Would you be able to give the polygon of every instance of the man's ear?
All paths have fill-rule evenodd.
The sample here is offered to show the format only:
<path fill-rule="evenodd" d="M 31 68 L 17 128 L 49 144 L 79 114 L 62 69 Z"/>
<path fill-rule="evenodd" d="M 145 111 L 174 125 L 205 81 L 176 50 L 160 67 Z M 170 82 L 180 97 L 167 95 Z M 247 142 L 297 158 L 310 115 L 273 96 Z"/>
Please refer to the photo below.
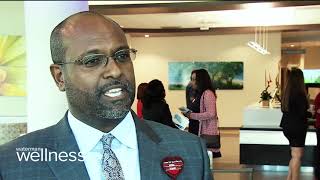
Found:
<path fill-rule="evenodd" d="M 50 64 L 50 68 L 51 74 L 56 84 L 60 91 L 65 91 L 65 84 L 63 75 L 62 68 L 61 66 L 56 64 L 52 64 L 51 66 Z"/>

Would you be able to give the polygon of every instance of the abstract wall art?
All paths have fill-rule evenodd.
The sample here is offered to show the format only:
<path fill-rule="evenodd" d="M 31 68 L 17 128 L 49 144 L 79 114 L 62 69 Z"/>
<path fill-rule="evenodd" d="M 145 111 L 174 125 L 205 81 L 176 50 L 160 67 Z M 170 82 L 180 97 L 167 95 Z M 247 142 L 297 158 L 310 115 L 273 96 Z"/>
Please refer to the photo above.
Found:
<path fill-rule="evenodd" d="M 0 35 L 0 96 L 26 96 L 26 58 L 25 39 L 23 36 L 5 35 Z"/>

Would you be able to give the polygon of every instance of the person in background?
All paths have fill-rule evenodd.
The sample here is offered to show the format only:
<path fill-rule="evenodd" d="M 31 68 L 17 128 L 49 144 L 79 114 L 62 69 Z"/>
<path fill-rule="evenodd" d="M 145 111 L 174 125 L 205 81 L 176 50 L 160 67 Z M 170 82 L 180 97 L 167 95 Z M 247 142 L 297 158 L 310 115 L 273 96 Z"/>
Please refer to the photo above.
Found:
<path fill-rule="evenodd" d="M 188 85 L 186 88 L 186 100 L 187 108 L 191 110 L 192 112 L 199 113 L 200 111 L 200 101 L 201 95 L 198 91 L 197 89 L 194 89 L 191 82 L 192 82 L 192 78 L 195 78 L 195 71 L 192 71 L 189 84 Z M 199 120 L 189 119 L 188 133 L 189 132 L 196 135 L 200 134 L 199 133 Z"/>
<path fill-rule="evenodd" d="M 170 106 L 166 103 L 165 98 L 166 95 L 164 87 L 161 81 L 156 79 L 149 82 L 146 88 L 142 99 L 143 105 L 143 115 L 144 119 L 149 120 L 151 120 L 169 126 L 173 128 L 177 128 L 173 122 L 172 120 L 172 116 L 169 107 Z"/>
<path fill-rule="evenodd" d="M 319 143 L 320 139 L 320 92 L 319 92 L 316 97 L 314 102 L 314 106 L 315 118 L 316 119 L 315 124 L 317 138 L 316 155 L 315 159 L 314 174 L 316 178 L 316 180 L 320 180 L 320 141 Z"/>
<path fill-rule="evenodd" d="M 199 113 L 191 112 L 184 113 L 184 114 L 188 119 L 192 119 L 200 121 L 199 126 L 199 131 L 198 135 L 204 134 L 211 135 L 217 135 L 219 134 L 218 125 L 218 118 L 217 113 L 216 102 L 217 96 L 210 77 L 208 73 L 205 69 L 200 69 L 192 72 L 191 82 L 192 88 L 197 90 L 201 95 L 200 100 L 200 111 Z M 212 152 L 213 156 L 213 158 L 217 158 L 222 156 L 221 155 L 220 149 L 215 149 L 211 148 L 207 150 L 213 151 Z"/>
<path fill-rule="evenodd" d="M 288 76 L 284 92 L 282 96 L 281 109 L 283 113 L 280 125 L 283 129 L 284 136 L 288 139 L 291 150 L 291 159 L 289 163 L 289 169 L 288 173 L 287 180 L 298 180 L 300 175 L 301 158 L 302 158 L 304 151 L 305 141 L 307 129 L 308 127 L 307 120 L 309 104 L 308 100 L 305 86 L 303 72 L 297 68 L 293 68 L 288 71 Z"/>
<path fill-rule="evenodd" d="M 137 116 L 141 119 L 143 119 L 142 111 L 143 107 L 142 99 L 144 92 L 145 89 L 147 85 L 147 83 L 140 83 L 137 90 Z"/>

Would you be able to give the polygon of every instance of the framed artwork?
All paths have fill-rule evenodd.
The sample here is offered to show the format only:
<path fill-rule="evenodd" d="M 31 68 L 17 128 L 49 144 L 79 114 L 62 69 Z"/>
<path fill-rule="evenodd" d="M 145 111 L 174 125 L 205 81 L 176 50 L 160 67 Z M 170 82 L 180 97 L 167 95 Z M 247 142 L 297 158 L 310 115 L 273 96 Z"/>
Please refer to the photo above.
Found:
<path fill-rule="evenodd" d="M 320 69 L 304 69 L 302 70 L 304 75 L 304 80 L 306 84 L 320 84 Z"/>
<path fill-rule="evenodd" d="M 0 96 L 26 96 L 26 58 L 25 39 L 23 36 L 5 35 L 0 35 Z"/>
<path fill-rule="evenodd" d="M 210 76 L 214 86 L 217 89 L 243 89 L 243 62 L 169 62 L 168 66 L 169 68 L 169 90 L 185 90 L 190 80 L 191 72 L 196 69 L 206 69 Z"/>

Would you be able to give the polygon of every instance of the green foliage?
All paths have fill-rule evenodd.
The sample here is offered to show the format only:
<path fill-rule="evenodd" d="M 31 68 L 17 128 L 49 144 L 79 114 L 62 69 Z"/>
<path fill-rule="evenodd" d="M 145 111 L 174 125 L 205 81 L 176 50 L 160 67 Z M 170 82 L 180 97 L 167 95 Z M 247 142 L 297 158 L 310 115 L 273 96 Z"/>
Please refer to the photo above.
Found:
<path fill-rule="evenodd" d="M 169 90 L 184 90 L 187 88 L 183 85 L 179 84 L 170 84 L 169 86 Z"/>
<path fill-rule="evenodd" d="M 272 98 L 271 94 L 266 90 L 268 89 L 266 89 L 262 91 L 260 99 L 261 98 L 263 100 L 268 100 L 272 99 Z"/>

